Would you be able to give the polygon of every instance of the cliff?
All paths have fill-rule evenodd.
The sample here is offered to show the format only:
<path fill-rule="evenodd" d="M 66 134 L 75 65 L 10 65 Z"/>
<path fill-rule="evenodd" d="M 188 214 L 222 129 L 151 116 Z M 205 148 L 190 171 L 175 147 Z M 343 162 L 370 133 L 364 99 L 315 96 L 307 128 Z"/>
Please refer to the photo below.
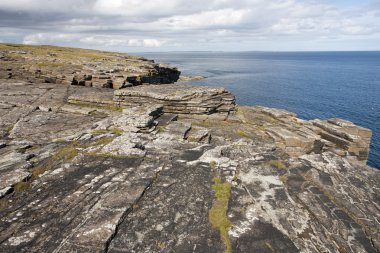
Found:
<path fill-rule="evenodd" d="M 0 45 L 0 154 L 0 252 L 380 252 L 380 173 L 366 164 L 371 134 L 369 130 L 340 119 L 304 121 L 291 112 L 273 108 L 237 106 L 233 95 L 224 89 L 172 84 L 180 77 L 177 68 L 158 65 L 149 60 L 124 54 L 44 46 Z"/>

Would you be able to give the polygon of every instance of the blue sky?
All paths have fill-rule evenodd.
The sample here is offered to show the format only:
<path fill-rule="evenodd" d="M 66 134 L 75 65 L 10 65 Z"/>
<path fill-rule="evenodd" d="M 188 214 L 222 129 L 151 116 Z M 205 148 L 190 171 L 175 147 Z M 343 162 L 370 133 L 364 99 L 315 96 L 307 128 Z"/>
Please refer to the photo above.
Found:
<path fill-rule="evenodd" d="M 268 51 L 374 50 L 380 50 L 380 0 L 364 0 L 360 1 L 348 0 L 214 0 L 207 1 L 199 0 L 67 0 L 0 0 L 0 41 L 30 44 L 50 44 L 131 52 L 156 51 L 181 51 L 206 50 L 239 51 L 255 50 Z"/>

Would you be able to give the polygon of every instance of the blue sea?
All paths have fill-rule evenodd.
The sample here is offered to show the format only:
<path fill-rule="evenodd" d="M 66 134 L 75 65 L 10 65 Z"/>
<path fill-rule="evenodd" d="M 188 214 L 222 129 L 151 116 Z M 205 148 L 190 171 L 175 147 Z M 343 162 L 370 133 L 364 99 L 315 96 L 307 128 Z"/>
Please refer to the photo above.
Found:
<path fill-rule="evenodd" d="M 251 106 L 258 105 L 285 109 L 297 113 L 299 117 L 308 120 L 318 118 L 325 119 L 335 117 L 349 120 L 361 126 L 369 128 L 373 131 L 370 156 L 368 164 L 380 169 L 380 52 L 166 52 L 164 53 L 142 53 L 145 57 L 156 60 L 157 62 L 173 64 L 181 70 L 183 75 L 194 75 L 207 76 L 205 80 L 189 82 L 195 85 L 223 86 L 236 95 L 238 104 Z"/>

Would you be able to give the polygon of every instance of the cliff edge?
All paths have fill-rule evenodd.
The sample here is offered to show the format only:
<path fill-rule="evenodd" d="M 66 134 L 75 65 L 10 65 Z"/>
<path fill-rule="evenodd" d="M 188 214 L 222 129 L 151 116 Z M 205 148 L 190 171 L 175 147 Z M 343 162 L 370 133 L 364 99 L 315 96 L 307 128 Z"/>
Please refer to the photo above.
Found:
<path fill-rule="evenodd" d="M 173 84 L 179 77 L 180 72 L 176 68 L 157 64 L 149 60 L 124 54 L 46 46 L 0 45 L 0 252 L 380 252 L 380 172 L 366 165 L 372 131 L 340 119 L 306 121 L 285 110 L 262 107 L 243 107 L 235 105 L 235 97 L 225 89 Z"/>

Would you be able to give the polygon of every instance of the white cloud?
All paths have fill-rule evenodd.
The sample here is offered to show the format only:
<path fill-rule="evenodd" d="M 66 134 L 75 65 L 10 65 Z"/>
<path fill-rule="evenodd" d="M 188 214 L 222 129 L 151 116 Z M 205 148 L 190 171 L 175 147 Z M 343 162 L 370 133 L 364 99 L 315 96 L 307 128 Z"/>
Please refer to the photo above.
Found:
<path fill-rule="evenodd" d="M 344 5 L 341 1 L 335 5 L 333 0 L 208 0 L 147 0 L 143 2 L 138 0 L 0 0 L 0 22 L 5 33 L 1 33 L 0 38 L 4 41 L 17 37 L 27 43 L 49 43 L 99 47 L 103 48 L 107 47 L 134 48 L 160 48 L 169 49 L 174 46 L 192 50 L 221 48 L 230 49 L 232 44 L 239 45 L 243 42 L 252 46 L 253 51 L 258 44 L 275 44 L 286 37 L 289 45 L 293 42 L 296 50 L 300 43 L 309 41 L 314 43 L 324 37 L 324 42 L 332 38 L 360 41 L 367 39 L 371 40 L 373 45 L 380 45 L 380 13 L 375 2 L 371 5 L 364 0 L 359 4 Z"/>
<path fill-rule="evenodd" d="M 164 45 L 165 41 L 163 41 L 155 39 L 137 39 L 135 38 L 131 39 L 125 36 L 108 36 L 102 35 L 104 36 L 96 36 L 84 37 L 79 40 L 81 43 L 89 45 L 99 45 L 103 46 L 112 47 L 116 46 L 119 47 L 123 46 L 142 47 L 160 47 L 163 43 Z"/>
<path fill-rule="evenodd" d="M 65 43 L 75 41 L 79 36 L 80 35 L 72 34 L 67 34 L 47 33 L 39 33 L 35 34 L 31 34 L 24 37 L 23 42 L 25 44 L 33 44 L 60 43 Z"/>
<path fill-rule="evenodd" d="M 248 9 L 241 9 L 237 10 L 233 9 L 220 9 L 222 10 L 208 11 L 190 15 L 179 16 L 175 16 L 165 19 L 158 21 L 166 27 L 177 29 L 195 29 L 211 27 L 228 27 L 240 24 L 249 16 L 250 10 Z"/>

